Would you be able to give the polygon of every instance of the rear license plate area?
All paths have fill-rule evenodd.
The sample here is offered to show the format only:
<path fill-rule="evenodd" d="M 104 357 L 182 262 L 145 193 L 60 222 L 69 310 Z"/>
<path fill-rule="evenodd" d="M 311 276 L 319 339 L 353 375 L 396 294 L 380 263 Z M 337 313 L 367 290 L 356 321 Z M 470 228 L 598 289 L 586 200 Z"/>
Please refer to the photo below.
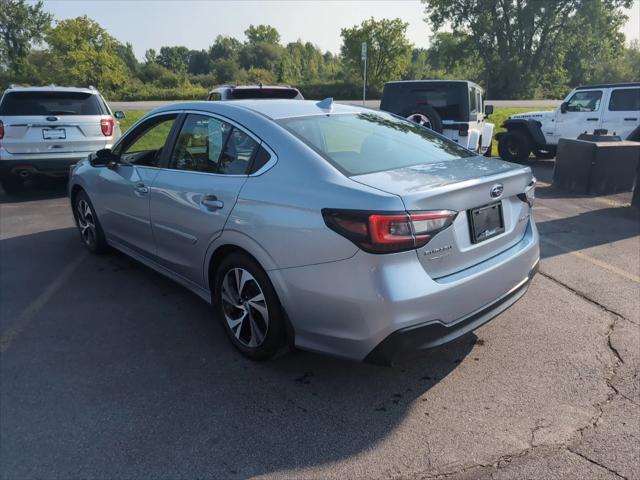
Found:
<path fill-rule="evenodd" d="M 496 236 L 504 232 L 505 230 L 502 206 L 501 202 L 496 203 L 472 209 L 468 211 L 469 223 L 472 243 L 476 244 Z"/>
<path fill-rule="evenodd" d="M 43 139 L 48 140 L 57 140 L 66 139 L 66 130 L 63 128 L 46 128 L 42 130 Z"/>

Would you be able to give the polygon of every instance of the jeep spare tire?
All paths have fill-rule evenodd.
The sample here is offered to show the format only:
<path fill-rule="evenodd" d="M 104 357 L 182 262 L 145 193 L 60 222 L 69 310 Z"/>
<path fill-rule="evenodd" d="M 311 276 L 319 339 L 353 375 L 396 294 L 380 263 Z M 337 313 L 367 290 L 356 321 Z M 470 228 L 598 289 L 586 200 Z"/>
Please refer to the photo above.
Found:
<path fill-rule="evenodd" d="M 499 154 L 502 159 L 510 162 L 521 163 L 526 162 L 531 152 L 531 148 L 529 144 L 529 140 L 523 132 L 513 130 L 506 132 L 499 138 L 498 149 Z"/>
<path fill-rule="evenodd" d="M 423 105 L 414 109 L 405 116 L 408 119 L 416 123 L 439 133 L 442 133 L 442 121 L 440 116 L 436 110 L 429 105 Z"/>

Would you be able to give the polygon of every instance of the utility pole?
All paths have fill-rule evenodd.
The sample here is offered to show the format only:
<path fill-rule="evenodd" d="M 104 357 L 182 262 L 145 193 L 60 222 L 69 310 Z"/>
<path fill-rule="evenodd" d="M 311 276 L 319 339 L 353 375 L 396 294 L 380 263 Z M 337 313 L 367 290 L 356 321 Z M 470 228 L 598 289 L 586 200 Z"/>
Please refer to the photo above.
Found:
<path fill-rule="evenodd" d="M 367 68 L 367 44 L 366 42 L 362 42 L 361 47 L 361 59 L 362 59 L 364 63 L 363 76 L 363 106 L 365 105 L 366 95 Z"/>

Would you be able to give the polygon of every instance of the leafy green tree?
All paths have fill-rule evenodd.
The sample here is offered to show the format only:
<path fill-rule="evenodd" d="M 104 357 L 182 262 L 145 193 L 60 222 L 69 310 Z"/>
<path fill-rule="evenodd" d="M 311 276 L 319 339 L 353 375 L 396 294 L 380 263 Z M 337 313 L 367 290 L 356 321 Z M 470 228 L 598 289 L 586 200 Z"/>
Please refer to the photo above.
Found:
<path fill-rule="evenodd" d="M 278 31 L 273 27 L 269 25 L 250 25 L 246 31 L 244 32 L 248 40 L 248 42 L 252 44 L 257 43 L 262 43 L 279 44 L 280 40 L 280 35 Z"/>
<path fill-rule="evenodd" d="M 274 72 L 279 64 L 284 49 L 280 45 L 266 42 L 258 42 L 256 43 L 248 43 L 243 46 L 239 53 L 239 62 L 240 66 L 247 70 L 253 68 L 257 68 L 267 70 Z"/>
<path fill-rule="evenodd" d="M 188 48 L 183 46 L 161 46 L 157 59 L 157 62 L 169 70 L 178 73 L 186 73 L 189 63 L 189 58 L 190 52 Z"/>
<path fill-rule="evenodd" d="M 342 42 L 341 53 L 345 66 L 355 75 L 362 71 L 361 48 L 362 42 L 367 42 L 368 48 L 367 71 L 368 83 L 374 90 L 380 90 L 385 81 L 402 78 L 408 69 L 411 58 L 411 44 L 406 37 L 406 31 L 408 24 L 399 19 L 388 19 L 376 20 L 372 18 L 354 27 L 341 29 Z"/>
<path fill-rule="evenodd" d="M 240 69 L 237 63 L 232 59 L 220 59 L 215 62 L 213 69 L 216 77 L 216 81 L 220 84 L 236 81 L 240 73 Z"/>
<path fill-rule="evenodd" d="M 118 55 L 122 60 L 129 70 L 129 71 L 135 75 L 139 70 L 140 65 L 137 59 L 133 50 L 133 45 L 128 42 L 124 44 L 117 43 L 116 47 Z"/>
<path fill-rule="evenodd" d="M 88 85 L 94 85 L 102 90 L 109 91 L 124 86 L 127 80 L 126 66 L 118 54 L 118 43 L 97 22 L 85 16 L 59 21 L 55 28 L 50 29 L 46 36 L 46 41 L 52 56 L 59 65 L 56 75 L 59 83 L 65 84 Z"/>
<path fill-rule="evenodd" d="M 0 65 L 4 65 L 18 75 L 23 67 L 22 64 L 28 55 L 33 44 L 42 41 L 47 30 L 51 26 L 52 15 L 44 11 L 42 1 L 38 1 L 35 5 L 27 5 L 24 0 L 0 0 Z"/>
<path fill-rule="evenodd" d="M 209 55 L 214 62 L 223 59 L 230 59 L 235 60 L 238 56 L 239 52 L 242 47 L 242 43 L 238 40 L 232 37 L 226 36 L 218 35 L 215 40 L 214 44 L 209 49 Z"/>
<path fill-rule="evenodd" d="M 210 73 L 212 68 L 212 63 L 208 53 L 206 50 L 192 50 L 189 55 L 188 72 L 195 75 L 201 75 Z"/>
<path fill-rule="evenodd" d="M 147 49 L 145 53 L 145 63 L 149 64 L 150 63 L 157 63 L 157 53 L 155 49 Z"/>
<path fill-rule="evenodd" d="M 472 41 L 482 63 L 484 84 L 492 98 L 519 98 L 532 96 L 541 85 L 567 81 L 563 63 L 566 54 L 572 49 L 580 49 L 589 44 L 589 37 L 597 42 L 596 35 L 604 35 L 608 41 L 616 43 L 615 34 L 625 17 L 622 8 L 629 8 L 633 0 L 421 0 L 425 5 L 426 20 L 436 31 L 446 25 L 456 34 L 466 34 Z M 606 13 L 606 17 L 596 28 L 585 31 L 583 26 L 600 20 L 592 18 L 593 12 Z"/>

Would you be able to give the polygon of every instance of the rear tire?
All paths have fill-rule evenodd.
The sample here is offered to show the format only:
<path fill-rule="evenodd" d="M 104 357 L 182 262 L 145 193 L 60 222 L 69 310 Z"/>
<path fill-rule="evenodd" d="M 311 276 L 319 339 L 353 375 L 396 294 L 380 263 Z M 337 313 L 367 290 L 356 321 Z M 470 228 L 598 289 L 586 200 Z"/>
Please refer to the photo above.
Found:
<path fill-rule="evenodd" d="M 75 195 L 73 202 L 73 212 L 83 245 L 92 253 L 97 254 L 101 254 L 107 251 L 108 247 L 105 236 L 94 208 L 86 192 L 82 190 Z"/>
<path fill-rule="evenodd" d="M 441 118 L 437 111 L 431 105 L 423 105 L 414 109 L 405 115 L 406 118 L 420 125 L 427 127 L 436 132 L 441 133 L 443 131 Z"/>
<path fill-rule="evenodd" d="M 500 157 L 504 160 L 517 163 L 523 163 L 527 161 L 531 152 L 531 148 L 527 136 L 523 133 L 519 131 L 507 131 L 500 139 L 498 145 L 498 150 Z"/>
<path fill-rule="evenodd" d="M 4 190 L 8 194 L 12 194 L 20 192 L 24 188 L 24 183 L 22 178 L 15 175 L 8 175 L 0 178 L 0 184 Z"/>
<path fill-rule="evenodd" d="M 215 273 L 213 299 L 214 311 L 222 323 L 231 342 L 242 354 L 253 360 L 266 360 L 273 357 L 281 346 L 285 345 L 285 323 L 284 314 L 275 291 L 266 273 L 255 260 L 243 253 L 237 252 L 229 255 L 222 260 Z"/>

